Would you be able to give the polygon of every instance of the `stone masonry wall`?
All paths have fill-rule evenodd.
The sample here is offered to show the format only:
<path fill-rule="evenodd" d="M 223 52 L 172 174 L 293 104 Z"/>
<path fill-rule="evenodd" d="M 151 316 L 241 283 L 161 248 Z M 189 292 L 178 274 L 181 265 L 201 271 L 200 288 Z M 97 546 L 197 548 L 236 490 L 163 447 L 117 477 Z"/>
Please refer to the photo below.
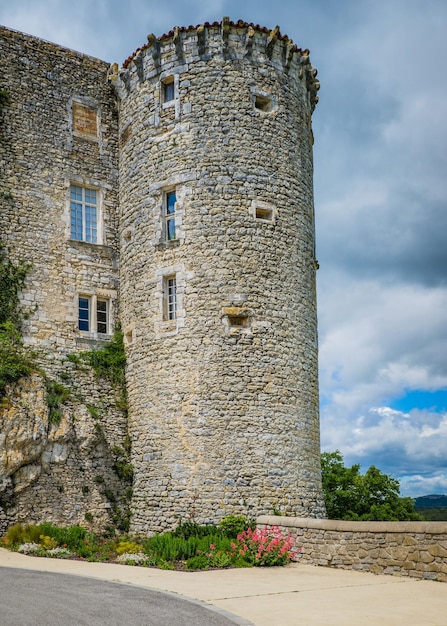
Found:
<path fill-rule="evenodd" d="M 279 526 L 283 532 L 296 536 L 296 547 L 301 549 L 297 560 L 301 562 L 344 569 L 354 569 L 379 574 L 386 574 L 447 582 L 447 522 L 356 522 L 291 518 L 272 516 L 262 516 L 257 519 L 257 525 L 261 527 Z"/>
<path fill-rule="evenodd" d="M 110 299 L 110 328 L 118 315 L 117 184 L 118 161 L 117 142 L 117 112 L 113 91 L 107 80 L 108 65 L 104 62 L 9 29 L 0 28 L 0 49 L 2 68 L 0 88 L 6 90 L 8 96 L 0 116 L 0 239 L 8 248 L 13 260 L 24 259 L 32 264 L 25 291 L 22 295 L 23 305 L 34 311 L 25 329 L 25 343 L 39 348 L 45 367 L 55 372 L 63 363 L 66 353 L 85 348 L 84 341 L 96 340 L 95 334 L 78 332 L 78 294 L 99 294 Z M 93 244 L 70 239 L 70 183 L 97 189 L 100 196 L 99 243 Z M 91 115 L 90 126 L 82 118 L 82 113 Z"/>
<path fill-rule="evenodd" d="M 320 477 L 314 236 L 311 117 L 318 85 L 307 54 L 277 32 L 231 23 L 224 19 L 222 23 L 174 31 L 158 40 L 149 35 L 148 43 L 110 76 L 120 97 L 121 318 L 127 343 L 130 420 L 135 477 L 133 507 L 133 530 L 148 532 L 172 527 L 180 518 L 214 522 L 231 513 L 260 514 L 278 510 L 292 514 L 324 516 Z M 168 240 L 164 206 L 168 192 L 176 192 L 175 239 Z M 167 279 L 176 278 L 176 319 L 167 319 Z"/>
<path fill-rule="evenodd" d="M 72 371 L 72 380 L 65 380 L 65 385 L 71 390 L 70 398 L 60 406 L 61 420 L 52 422 L 47 402 L 45 381 L 39 373 L 10 386 L 0 405 L 0 534 L 10 524 L 48 521 L 62 525 L 79 524 L 93 528 L 122 525 L 129 505 L 127 491 L 130 482 L 121 479 L 116 472 L 116 462 L 122 460 L 121 454 L 127 433 L 127 416 L 116 407 L 114 390 L 103 380 L 100 386 L 89 372 Z"/>
<path fill-rule="evenodd" d="M 0 406 L 0 514 L 4 523 L 48 520 L 60 523 L 86 523 L 85 514 L 89 513 L 95 527 L 110 523 L 118 502 L 124 509 L 126 488 L 114 470 L 114 449 L 123 447 L 127 431 L 127 416 L 114 403 L 115 391 L 104 381 L 98 381 L 89 373 L 78 371 L 65 357 L 105 344 L 118 318 L 118 188 L 118 133 L 116 99 L 107 78 L 108 63 L 12 30 L 0 27 L 1 89 L 5 95 L 0 113 L 0 240 L 5 245 L 13 262 L 23 258 L 31 264 L 21 302 L 31 314 L 24 327 L 24 342 L 35 351 L 41 372 L 10 387 Z M 72 240 L 70 227 L 70 184 L 96 189 L 99 198 L 98 243 Z M 78 330 L 78 298 L 79 294 L 109 299 L 108 334 Z M 43 373 L 50 382 L 58 381 L 70 390 L 70 399 L 61 407 L 62 419 L 57 425 L 50 420 Z"/>

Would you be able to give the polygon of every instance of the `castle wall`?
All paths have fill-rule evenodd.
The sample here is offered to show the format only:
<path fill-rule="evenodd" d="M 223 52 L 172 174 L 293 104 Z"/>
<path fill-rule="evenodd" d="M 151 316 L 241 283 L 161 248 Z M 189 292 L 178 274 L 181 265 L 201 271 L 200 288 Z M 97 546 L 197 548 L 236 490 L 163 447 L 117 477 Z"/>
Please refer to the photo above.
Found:
<path fill-rule="evenodd" d="M 18 32 L 0 28 L 1 94 L 0 135 L 0 241 L 7 246 L 10 259 L 16 262 L 21 258 L 30 263 L 25 290 L 20 294 L 24 309 L 31 313 L 24 325 L 24 342 L 35 351 L 37 361 L 51 385 L 58 380 L 70 393 L 70 398 L 60 407 L 61 421 L 51 419 L 47 398 L 46 382 L 40 373 L 11 385 L 0 405 L 0 526 L 18 521 L 54 521 L 62 524 L 86 522 L 85 513 L 89 514 L 94 527 L 112 522 L 114 499 L 121 503 L 126 486 L 114 470 L 116 460 L 115 447 L 123 447 L 127 430 L 127 415 L 116 406 L 114 390 L 104 381 L 97 381 L 91 372 L 81 373 L 66 359 L 67 355 L 94 348 L 109 339 L 118 314 L 117 185 L 118 159 L 118 134 L 116 100 L 107 78 L 107 63 Z M 89 220 L 97 242 L 73 239 L 71 227 L 70 186 L 96 191 L 97 221 Z M 87 332 L 78 328 L 78 296 L 101 299 L 109 305 L 106 333 L 99 333 L 91 326 Z M 86 227 L 85 214 L 81 219 L 81 226 Z"/>
<path fill-rule="evenodd" d="M 112 77 L 120 97 L 121 316 L 127 344 L 129 405 L 134 469 L 133 528 L 144 532 L 164 529 L 189 516 L 200 522 L 217 521 L 228 513 L 256 515 L 277 510 L 302 516 L 324 515 L 321 493 L 318 406 L 317 355 L 311 118 L 317 87 L 307 53 L 273 32 L 225 21 L 193 29 L 178 29 L 159 40 L 153 38 Z M 172 192 L 176 197 L 174 219 L 166 212 Z M 171 281 L 175 280 L 175 303 L 171 302 Z"/>
<path fill-rule="evenodd" d="M 83 340 L 97 339 L 93 333 L 83 333 L 78 330 L 78 294 L 92 295 L 99 294 L 110 301 L 109 330 L 113 326 L 118 311 L 117 270 L 117 172 L 118 164 L 117 141 L 117 113 L 113 91 L 107 80 L 108 65 L 104 62 L 18 32 L 0 28 L 0 48 L 2 72 L 0 87 L 8 93 L 0 117 L 0 165 L 2 173 L 0 181 L 0 240 L 8 246 L 12 259 L 23 258 L 32 264 L 26 289 L 22 296 L 23 304 L 31 310 L 37 306 L 25 329 L 25 342 L 43 351 L 45 366 L 57 370 L 66 352 L 84 348 Z M 71 238 L 70 218 L 70 188 L 72 184 L 97 190 L 98 231 L 97 244 Z"/>

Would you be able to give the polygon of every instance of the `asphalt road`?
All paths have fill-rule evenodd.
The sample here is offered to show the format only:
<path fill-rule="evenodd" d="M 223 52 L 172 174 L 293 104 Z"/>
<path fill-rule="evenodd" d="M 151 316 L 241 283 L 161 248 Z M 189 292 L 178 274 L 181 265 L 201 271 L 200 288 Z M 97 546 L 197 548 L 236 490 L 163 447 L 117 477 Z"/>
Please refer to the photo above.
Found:
<path fill-rule="evenodd" d="M 1 567 L 0 572 L 0 626 L 195 626 L 234 626 L 235 622 L 212 610 L 190 601 L 177 597 L 173 594 L 163 593 L 134 586 L 74 576 Z"/>

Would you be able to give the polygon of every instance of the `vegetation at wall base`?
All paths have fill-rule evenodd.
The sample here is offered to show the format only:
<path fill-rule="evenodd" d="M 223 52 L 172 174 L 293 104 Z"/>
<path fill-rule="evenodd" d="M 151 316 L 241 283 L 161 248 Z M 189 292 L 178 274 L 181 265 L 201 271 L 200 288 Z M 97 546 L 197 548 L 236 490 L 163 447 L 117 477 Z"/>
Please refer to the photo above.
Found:
<path fill-rule="evenodd" d="M 218 525 L 201 526 L 191 522 L 185 522 L 172 532 L 157 534 L 150 538 L 125 534 L 108 537 L 92 532 L 81 526 L 59 527 L 47 522 L 38 525 L 30 524 L 26 525 L 18 524 L 11 526 L 0 540 L 0 546 L 27 554 L 44 557 L 63 558 L 71 558 L 90 561 L 115 562 L 133 565 L 158 567 L 163 569 L 200 570 L 235 567 L 269 566 L 286 565 L 291 559 L 295 538 L 290 535 L 285 535 L 277 528 L 257 529 L 242 516 L 229 516 Z M 245 528 L 235 536 L 230 536 L 229 528 L 239 526 Z"/>
<path fill-rule="evenodd" d="M 30 265 L 23 260 L 16 264 L 9 259 L 5 246 L 0 241 L 0 397 L 4 396 L 6 386 L 31 373 L 36 366 L 33 355 L 24 348 L 21 333 L 22 324 L 27 315 L 20 306 L 19 293 L 23 288 Z"/>
<path fill-rule="evenodd" d="M 411 497 L 400 497 L 400 486 L 398 480 L 381 472 L 377 467 L 371 466 L 364 475 L 360 473 L 360 465 L 356 464 L 351 467 L 345 467 L 342 454 L 338 450 L 331 453 L 326 452 L 321 454 L 323 491 L 328 519 L 358 521 L 420 521 L 425 519 L 414 510 L 414 501 Z"/>

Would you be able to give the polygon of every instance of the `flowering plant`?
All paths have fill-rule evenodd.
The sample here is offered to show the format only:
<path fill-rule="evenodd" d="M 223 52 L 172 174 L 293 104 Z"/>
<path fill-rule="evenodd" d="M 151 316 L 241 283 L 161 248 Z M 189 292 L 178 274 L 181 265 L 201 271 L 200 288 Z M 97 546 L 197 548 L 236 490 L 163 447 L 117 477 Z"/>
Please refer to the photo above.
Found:
<path fill-rule="evenodd" d="M 20 544 L 17 549 L 18 552 L 25 554 L 38 554 L 43 552 L 42 546 L 40 544 L 33 542 L 29 542 L 21 544 Z"/>
<path fill-rule="evenodd" d="M 246 561 L 254 565 L 261 566 L 265 566 L 284 565 L 290 561 L 292 556 L 292 548 L 295 542 L 295 538 L 291 535 L 284 535 L 282 531 L 276 526 L 268 528 L 265 525 L 263 528 L 249 529 L 241 533 L 237 537 L 237 543 L 232 542 L 232 547 L 233 553 L 238 554 Z"/>

